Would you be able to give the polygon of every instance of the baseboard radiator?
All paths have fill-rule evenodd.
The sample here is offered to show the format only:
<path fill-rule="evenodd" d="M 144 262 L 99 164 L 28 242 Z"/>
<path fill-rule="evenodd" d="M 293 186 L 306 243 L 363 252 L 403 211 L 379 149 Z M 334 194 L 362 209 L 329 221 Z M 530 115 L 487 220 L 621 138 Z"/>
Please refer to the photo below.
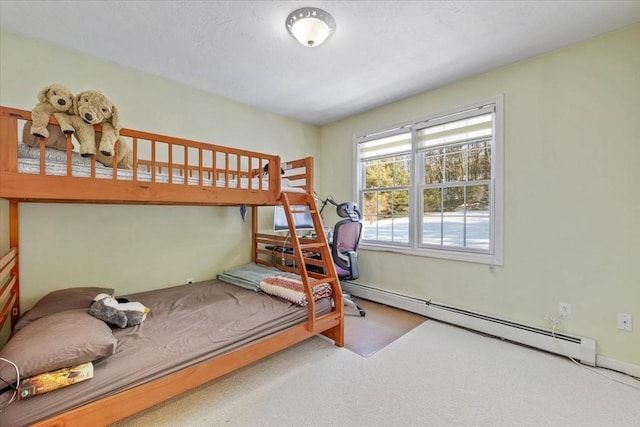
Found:
<path fill-rule="evenodd" d="M 522 344 L 550 352 L 571 357 L 591 366 L 596 366 L 596 342 L 591 339 L 557 332 L 553 333 L 551 329 L 544 329 L 512 321 L 505 319 L 455 307 L 432 301 L 409 297 L 399 294 L 370 287 L 352 282 L 341 282 L 344 290 L 352 295 L 419 314 L 423 316 L 484 333 L 510 341 Z"/>

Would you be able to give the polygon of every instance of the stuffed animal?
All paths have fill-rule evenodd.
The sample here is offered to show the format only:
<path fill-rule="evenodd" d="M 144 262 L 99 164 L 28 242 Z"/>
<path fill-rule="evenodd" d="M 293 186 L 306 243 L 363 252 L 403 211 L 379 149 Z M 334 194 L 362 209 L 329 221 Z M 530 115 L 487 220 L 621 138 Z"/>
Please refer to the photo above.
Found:
<path fill-rule="evenodd" d="M 124 169 L 133 169 L 133 149 L 120 137 L 118 137 L 113 147 L 117 150 L 117 157 L 118 159 L 117 168 Z M 109 167 L 113 166 L 114 154 L 107 156 L 100 149 L 96 154 L 96 160 L 105 166 Z M 100 143 L 100 132 L 96 132 L 95 143 L 96 148 Z"/>
<path fill-rule="evenodd" d="M 67 139 L 67 134 L 66 136 L 58 125 L 49 124 L 45 127 L 49 135 L 43 139 L 45 139 L 45 146 L 51 148 L 63 151 L 66 151 Z M 23 144 L 33 147 L 39 147 L 42 136 L 32 134 L 33 125 L 33 121 L 27 121 L 23 127 L 22 140 Z"/>
<path fill-rule="evenodd" d="M 75 96 L 73 102 L 73 111 L 62 118 L 65 124 L 69 123 L 75 131 L 77 140 L 80 144 L 79 153 L 85 157 L 96 155 L 98 151 L 105 157 L 111 157 L 114 153 L 114 147 L 119 138 L 119 132 L 121 127 L 118 110 L 109 98 L 103 92 L 90 90 L 79 93 Z M 96 140 L 96 133 L 94 128 L 95 124 L 100 124 L 103 130 L 98 143 Z"/>
<path fill-rule="evenodd" d="M 93 316 L 106 322 L 122 328 L 138 325 L 144 321 L 150 309 L 139 302 L 129 302 L 125 299 L 117 299 L 113 296 L 105 293 L 99 293 L 93 300 L 89 312 Z"/>
<path fill-rule="evenodd" d="M 269 172 L 269 165 L 268 163 L 263 167 L 264 174 L 268 174 Z M 280 169 L 281 175 L 284 175 L 285 173 L 284 169 L 282 168 Z"/>
<path fill-rule="evenodd" d="M 74 99 L 72 92 L 66 87 L 57 83 L 55 83 L 41 89 L 37 96 L 38 102 L 32 110 L 31 114 L 33 122 L 31 129 L 31 134 L 39 137 L 46 138 L 50 135 L 47 127 L 52 113 L 58 122 L 62 118 L 61 128 L 65 134 L 72 134 L 74 131 L 73 127 L 64 117 L 65 113 L 72 112 L 74 107 L 73 103 Z"/>

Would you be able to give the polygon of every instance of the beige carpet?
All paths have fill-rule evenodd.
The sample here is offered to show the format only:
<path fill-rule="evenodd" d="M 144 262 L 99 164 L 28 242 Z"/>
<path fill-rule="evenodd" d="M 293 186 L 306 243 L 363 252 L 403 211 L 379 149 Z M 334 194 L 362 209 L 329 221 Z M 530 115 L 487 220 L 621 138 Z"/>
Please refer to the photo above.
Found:
<path fill-rule="evenodd" d="M 433 320 L 428 320 L 368 359 L 343 348 L 335 347 L 327 338 L 315 337 L 118 423 L 116 427 L 338 427 L 342 426 L 387 427 L 637 427 L 640 416 L 640 382 L 603 369 L 598 372 L 623 379 L 636 387 L 621 384 L 577 366 L 565 358 L 491 338 Z"/>
<path fill-rule="evenodd" d="M 361 317 L 353 306 L 345 305 L 345 348 L 346 348 L 363 357 L 369 357 L 421 324 L 428 319 L 419 315 L 359 298 L 354 298 L 355 302 L 366 311 L 366 316 Z"/>

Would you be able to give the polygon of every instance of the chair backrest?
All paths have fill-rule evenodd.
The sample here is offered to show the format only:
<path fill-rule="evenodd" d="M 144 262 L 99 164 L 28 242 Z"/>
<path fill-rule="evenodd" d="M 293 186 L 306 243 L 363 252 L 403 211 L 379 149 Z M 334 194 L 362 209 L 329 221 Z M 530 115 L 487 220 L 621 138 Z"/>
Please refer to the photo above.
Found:
<path fill-rule="evenodd" d="M 359 273 L 357 262 L 357 250 L 359 243 L 363 226 L 360 220 L 360 215 L 354 203 L 348 201 L 349 205 L 345 207 L 346 204 L 339 205 L 337 209 L 339 215 L 346 218 L 339 221 L 334 225 L 332 252 L 332 256 L 339 278 L 344 279 L 358 279 Z"/>

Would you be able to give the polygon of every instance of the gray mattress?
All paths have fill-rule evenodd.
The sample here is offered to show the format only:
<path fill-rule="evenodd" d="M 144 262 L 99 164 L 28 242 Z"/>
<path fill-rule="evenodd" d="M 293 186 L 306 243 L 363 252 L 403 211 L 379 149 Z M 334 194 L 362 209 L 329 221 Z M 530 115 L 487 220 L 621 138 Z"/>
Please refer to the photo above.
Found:
<path fill-rule="evenodd" d="M 163 376 L 237 348 L 306 320 L 307 309 L 261 292 L 250 291 L 218 280 L 212 280 L 198 283 L 133 294 L 124 296 L 133 301 L 140 301 L 152 310 L 142 325 L 124 329 L 114 328 L 113 332 L 118 341 L 116 354 L 94 363 L 94 377 L 87 381 L 13 403 L 0 414 L 0 427 L 19 427 L 64 412 L 87 403 Z M 318 313 L 325 313 L 331 311 L 331 303 L 328 297 L 315 302 Z"/>

